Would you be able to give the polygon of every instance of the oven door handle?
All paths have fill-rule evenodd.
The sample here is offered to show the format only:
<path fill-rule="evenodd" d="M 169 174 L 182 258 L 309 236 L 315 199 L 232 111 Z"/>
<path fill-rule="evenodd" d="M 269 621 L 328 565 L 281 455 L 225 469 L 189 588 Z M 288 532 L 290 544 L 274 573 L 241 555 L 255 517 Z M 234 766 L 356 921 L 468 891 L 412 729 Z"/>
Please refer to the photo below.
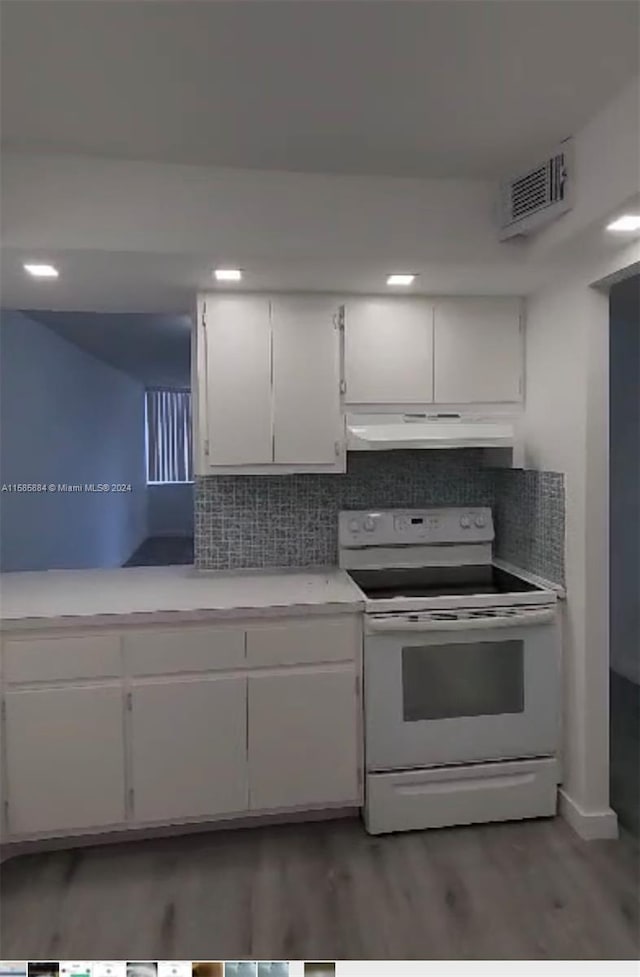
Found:
<path fill-rule="evenodd" d="M 367 632 L 396 631 L 406 632 L 413 631 L 417 632 L 436 631 L 468 631 L 472 630 L 523 627 L 538 625 L 552 622 L 555 618 L 555 608 L 547 609 L 502 617 L 468 618 L 452 620 L 412 620 L 408 617 L 382 617 L 368 616 L 366 620 Z"/>

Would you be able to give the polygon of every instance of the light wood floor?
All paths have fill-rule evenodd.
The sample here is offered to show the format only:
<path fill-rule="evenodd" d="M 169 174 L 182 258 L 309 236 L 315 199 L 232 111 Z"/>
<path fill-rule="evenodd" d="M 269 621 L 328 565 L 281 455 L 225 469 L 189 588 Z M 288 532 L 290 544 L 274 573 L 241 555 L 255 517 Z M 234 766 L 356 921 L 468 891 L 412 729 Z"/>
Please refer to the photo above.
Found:
<path fill-rule="evenodd" d="M 637 843 L 629 836 L 617 841 L 583 843 L 562 820 L 556 819 L 370 837 L 356 820 L 255 828 L 20 857 L 4 864 L 0 881 L 2 894 L 1 945 L 4 959 L 139 959 L 586 958 L 638 958 L 640 946 L 638 904 L 639 868 Z"/>

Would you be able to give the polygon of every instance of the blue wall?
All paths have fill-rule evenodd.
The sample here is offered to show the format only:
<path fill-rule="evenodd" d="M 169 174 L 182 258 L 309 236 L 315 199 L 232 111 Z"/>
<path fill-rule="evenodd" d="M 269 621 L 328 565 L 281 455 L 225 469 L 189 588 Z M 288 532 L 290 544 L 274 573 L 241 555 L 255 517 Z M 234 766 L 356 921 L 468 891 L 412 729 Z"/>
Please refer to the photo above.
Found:
<path fill-rule="evenodd" d="M 194 483 L 184 483 L 182 484 L 152 484 L 148 486 L 147 496 L 148 500 L 148 528 L 150 536 L 192 536 L 194 531 Z"/>
<path fill-rule="evenodd" d="M 0 567 L 4 570 L 101 567 L 120 566 L 146 536 L 147 522 L 144 446 L 144 391 L 142 385 L 90 355 L 19 312 L 3 311 L 0 316 L 0 481 L 3 486 L 12 483 L 123 483 L 132 485 L 132 493 L 16 493 L 5 491 L 0 495 Z"/>
<path fill-rule="evenodd" d="M 640 685 L 640 277 L 636 276 L 611 290 L 610 353 L 610 656 L 611 668 Z"/>

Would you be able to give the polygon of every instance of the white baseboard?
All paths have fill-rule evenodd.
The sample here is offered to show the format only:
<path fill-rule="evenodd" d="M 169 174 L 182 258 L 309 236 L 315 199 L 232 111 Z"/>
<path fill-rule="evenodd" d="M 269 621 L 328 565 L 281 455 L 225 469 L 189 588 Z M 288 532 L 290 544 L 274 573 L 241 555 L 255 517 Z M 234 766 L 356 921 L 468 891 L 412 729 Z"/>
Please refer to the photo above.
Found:
<path fill-rule="evenodd" d="M 614 839 L 618 838 L 618 820 L 616 814 L 610 807 L 601 811 L 589 812 L 585 811 L 561 788 L 559 792 L 560 802 L 560 814 L 583 840 Z"/>

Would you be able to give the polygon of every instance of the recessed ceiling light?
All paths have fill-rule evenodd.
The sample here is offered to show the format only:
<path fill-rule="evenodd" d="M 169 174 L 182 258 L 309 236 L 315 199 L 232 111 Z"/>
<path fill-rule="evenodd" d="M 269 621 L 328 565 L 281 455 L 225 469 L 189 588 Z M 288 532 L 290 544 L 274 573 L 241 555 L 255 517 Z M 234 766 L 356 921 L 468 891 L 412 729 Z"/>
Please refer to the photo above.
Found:
<path fill-rule="evenodd" d="M 242 273 L 240 269 L 224 269 L 215 269 L 214 274 L 217 281 L 240 281 L 242 277 Z"/>
<path fill-rule="evenodd" d="M 640 230 L 640 214 L 630 214 L 621 216 L 621 217 L 608 225 L 607 226 L 607 230 L 612 231 L 633 231 Z"/>
<path fill-rule="evenodd" d="M 57 278 L 59 274 L 56 268 L 49 264 L 37 264 L 27 263 L 23 265 L 25 270 L 34 277 L 45 278 Z"/>
<path fill-rule="evenodd" d="M 394 286 L 407 286 L 412 284 L 415 279 L 415 274 L 398 273 L 396 274 L 390 274 L 387 278 L 387 285 Z"/>

